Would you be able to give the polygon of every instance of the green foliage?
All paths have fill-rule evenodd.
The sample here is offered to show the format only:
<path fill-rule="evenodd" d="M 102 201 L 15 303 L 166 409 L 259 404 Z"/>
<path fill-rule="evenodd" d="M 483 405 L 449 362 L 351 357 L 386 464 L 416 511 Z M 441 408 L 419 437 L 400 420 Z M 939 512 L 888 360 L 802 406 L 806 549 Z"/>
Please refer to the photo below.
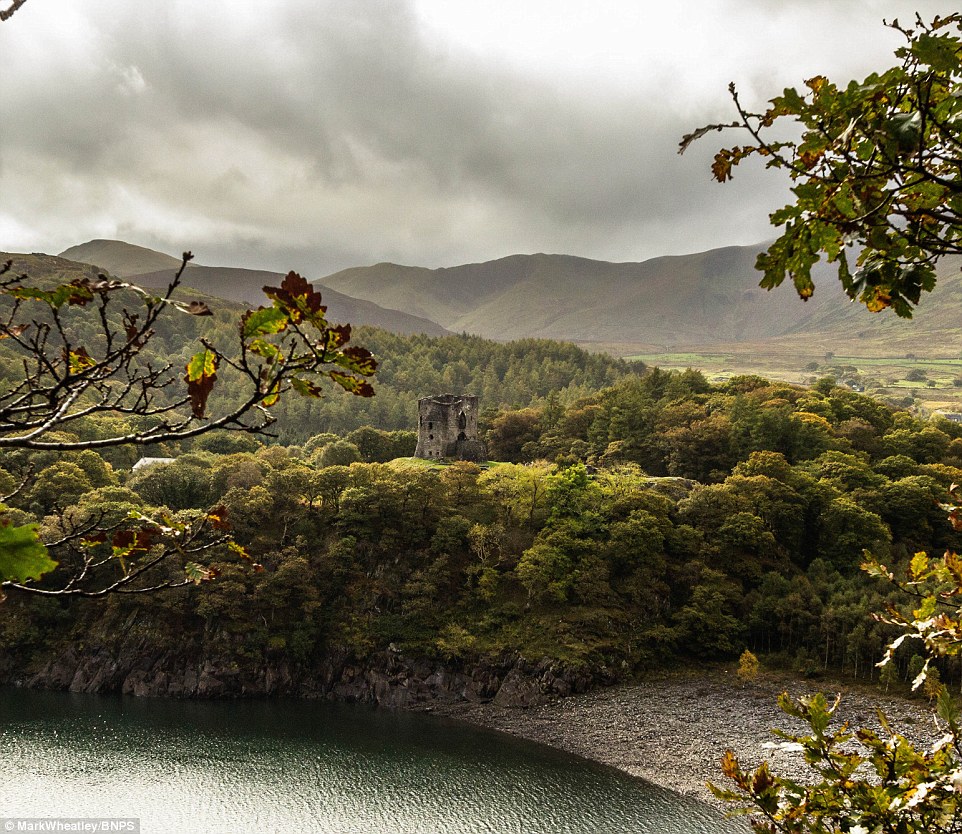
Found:
<path fill-rule="evenodd" d="M 794 699 L 784 694 L 778 701 L 783 711 L 807 724 L 810 734 L 778 733 L 787 749 L 800 751 L 819 779 L 808 787 L 770 773 L 766 762 L 753 771 L 744 769 L 729 750 L 722 760 L 722 771 L 735 785 L 730 791 L 709 785 L 716 798 L 735 803 L 750 803 L 760 814 L 752 823 L 756 832 L 891 832 L 942 834 L 957 831 L 957 756 L 951 740 L 959 731 L 959 709 L 944 690 L 939 702 L 939 715 L 950 733 L 928 750 L 919 750 L 893 729 L 883 714 L 879 715 L 884 732 L 882 736 L 864 728 L 852 733 L 846 724 L 833 728 L 840 699 L 830 705 L 822 694 Z"/>
<path fill-rule="evenodd" d="M 176 463 L 139 471 L 118 488 L 115 473 L 91 460 L 39 451 L 4 458 L 15 474 L 34 462 L 34 479 L 45 482 L 69 472 L 61 493 L 76 496 L 59 514 L 35 517 L 41 507 L 29 487 L 8 500 L 10 525 L 40 524 L 47 541 L 57 539 L 104 510 L 103 524 L 132 523 L 129 514 L 154 519 L 174 535 L 180 525 L 222 534 L 199 508 L 218 504 L 217 523 L 230 523 L 237 551 L 221 546 L 203 560 L 177 556 L 154 580 L 188 584 L 177 620 L 151 603 L 122 603 L 128 615 L 145 604 L 159 633 L 182 633 L 190 650 L 246 664 L 279 659 L 306 664 L 334 650 L 362 655 L 394 646 L 409 654 L 463 660 L 546 657 L 620 675 L 677 659 L 708 660 L 735 658 L 745 649 L 788 665 L 799 658 L 807 675 L 831 668 L 874 680 L 876 660 L 892 628 L 867 617 L 891 601 L 856 568 L 866 547 L 900 563 L 908 552 L 959 546 L 960 537 L 937 523 L 936 501 L 961 476 L 923 422 L 840 388 L 806 389 L 749 377 L 714 386 L 682 374 L 651 372 L 570 403 L 526 440 L 562 462 L 502 463 L 485 469 L 465 462 L 442 468 L 364 461 L 389 455 L 413 434 L 363 427 L 343 438 L 321 434 L 304 447 L 227 445 L 178 453 Z M 41 610 L 11 596 L 22 640 L 56 642 L 109 631 L 105 614 L 78 608 L 47 631 Z M 697 463 L 699 454 L 684 455 L 681 429 L 709 419 L 725 423 L 728 440 L 703 484 L 668 473 L 673 460 Z M 96 577 L 108 585 L 145 557 L 159 529 L 139 520 L 137 539 L 93 542 L 88 552 L 106 560 Z M 926 463 L 889 454 L 883 439 L 898 431 L 925 450 Z M 818 443 L 797 429 L 796 413 L 818 416 Z M 857 418 L 863 449 L 848 445 L 846 433 Z M 63 547 L 50 557 L 76 566 L 78 555 Z M 902 653 L 894 660 L 903 674 L 909 658 Z M 106 482 L 81 494 L 75 485 Z M 509 425 L 491 413 L 487 425 Z"/>
<path fill-rule="evenodd" d="M 689 600 L 674 616 L 678 645 L 686 651 L 703 658 L 721 658 L 733 656 L 743 635 L 744 627 L 735 614 L 738 594 L 736 586 L 721 572 L 705 569 L 700 572 L 700 579 L 692 590 Z"/>
<path fill-rule="evenodd" d="M 364 426 L 384 431 L 409 431 L 416 423 L 416 400 L 427 392 L 460 391 L 476 393 L 489 412 L 482 414 L 482 431 L 489 427 L 485 421 L 502 409 L 541 408 L 553 396 L 556 410 L 638 372 L 639 367 L 603 354 L 590 353 L 571 344 L 531 339 L 502 343 L 466 335 L 442 337 L 419 335 L 404 336 L 362 326 L 353 333 L 382 360 L 377 372 L 377 396 L 366 400 L 332 395 L 312 401 L 286 397 L 270 410 L 278 419 L 277 429 L 280 443 L 303 443 L 318 432 L 334 432 L 342 437 Z"/>
<path fill-rule="evenodd" d="M 204 301 L 183 302 L 176 295 L 191 253 L 185 253 L 180 270 L 159 295 L 122 281 L 83 274 L 64 284 L 57 275 L 7 277 L 12 261 L 0 268 L 2 354 L 16 361 L 4 374 L 11 387 L 0 396 L 0 446 L 7 448 L 100 448 L 187 438 L 219 428 L 259 431 L 274 420 L 264 408 L 275 405 L 282 394 L 292 390 L 311 399 L 321 395 L 320 380 L 324 378 L 359 396 L 370 397 L 374 391 L 365 378 L 375 373 L 376 361 L 367 349 L 350 346 L 351 325 L 329 325 L 319 292 L 293 271 L 276 287 L 264 287 L 273 306 L 243 313 L 240 326 L 215 335 L 198 324 L 189 334 L 165 313 L 180 310 L 190 319 L 220 321 Z M 101 437 L 56 437 L 51 433 L 75 425 L 86 415 L 118 416 L 128 415 L 129 423 Z M 212 398 L 218 381 L 232 388 L 227 398 Z M 182 360 L 185 373 L 181 384 L 174 369 Z M 203 349 L 184 350 L 198 336 Z M 218 413 L 209 419 L 210 403 Z M 261 419 L 245 423 L 245 415 Z"/>
<path fill-rule="evenodd" d="M 767 167 L 786 171 L 793 184 L 794 202 L 770 215 L 772 224 L 785 230 L 758 259 L 757 268 L 765 273 L 760 285 L 771 289 L 790 277 L 800 297 L 806 300 L 814 291 L 812 268 L 822 257 L 837 265 L 838 276 L 847 294 L 874 312 L 890 308 L 901 317 L 910 317 L 923 292 L 931 291 L 935 283 L 934 265 L 941 256 L 962 252 L 962 212 L 959 139 L 962 104 L 959 94 L 962 77 L 962 15 L 953 13 L 927 24 L 917 17 L 913 28 L 894 21 L 887 25 L 904 35 L 905 45 L 895 50 L 901 64 L 840 87 L 819 74 L 805 81 L 804 91 L 789 88 L 772 99 L 765 113 L 752 113 L 743 108 L 733 84 L 729 87 L 740 119 L 729 125 L 708 125 L 683 138 L 680 151 L 713 129 L 740 128 L 750 133 L 750 144 L 723 149 L 716 156 L 711 172 L 720 183 L 732 178 L 732 168 L 750 156 L 762 157 Z M 786 140 L 780 127 L 785 120 L 800 125 L 801 138 Z M 855 271 L 849 263 L 853 246 L 858 248 Z"/>
<path fill-rule="evenodd" d="M 54 569 L 58 564 L 49 557 L 47 548 L 39 541 L 37 534 L 39 524 L 31 524 L 16 526 L 4 519 L 0 519 L 0 576 L 23 582 L 33 579 L 38 579 L 44 574 Z M 6 509 L 0 504 L 0 512 Z"/>
<path fill-rule="evenodd" d="M 182 459 L 171 463 L 158 463 L 148 466 L 133 474 L 127 483 L 128 487 L 137 493 L 150 505 L 177 510 L 193 508 L 199 509 L 209 505 L 211 494 L 211 474 L 206 467 Z"/>
<path fill-rule="evenodd" d="M 174 296 L 192 254 L 184 253 L 180 269 L 159 296 L 132 284 L 85 273 L 65 283 L 60 276 L 11 276 L 12 259 L 0 268 L 0 359 L 3 386 L 0 390 L 0 446 L 9 450 L 39 449 L 75 453 L 72 460 L 47 461 L 25 494 L 30 510 L 39 515 L 64 510 L 94 488 L 116 482 L 109 465 L 89 449 L 148 444 L 192 438 L 220 428 L 258 432 L 274 421 L 267 409 L 289 390 L 314 399 L 324 393 L 318 382 L 322 377 L 357 396 L 370 397 L 374 390 L 367 381 L 378 365 L 369 350 L 349 345 L 351 325 L 329 325 L 319 293 L 294 271 L 277 286 L 263 289 L 274 305 L 245 313 L 230 338 L 241 338 L 228 349 L 218 348 L 217 339 L 200 338 L 202 349 L 186 356 L 181 349 L 186 340 L 173 333 L 176 349 L 155 354 L 170 309 L 195 317 L 214 318 L 212 310 L 202 301 L 184 302 Z M 176 554 L 184 573 L 180 583 L 205 581 L 215 574 L 186 554 L 198 556 L 229 539 L 223 515 L 214 510 L 205 517 L 214 530 L 205 544 L 192 537 L 193 550 L 182 546 L 197 530 L 165 518 L 154 526 L 165 531 L 167 550 L 116 543 L 122 533 L 136 542 L 147 532 L 136 525 L 101 527 L 88 517 L 80 527 L 66 527 L 57 541 L 74 555 L 112 539 L 119 580 L 105 576 L 108 559 L 83 555 L 72 577 L 62 559 L 60 588 L 31 585 L 44 573 L 36 553 L 45 552 L 40 527 L 3 521 L 10 555 L 1 552 L 1 585 L 44 594 L 94 594 L 134 583 L 138 592 L 149 589 L 148 573 L 162 573 L 165 557 Z M 150 502 L 182 510 L 202 504 L 210 487 L 207 473 L 179 461 L 167 469 L 142 474 L 139 488 Z M 226 378 L 233 394 L 213 418 L 207 412 L 220 373 Z M 179 359 L 185 361 L 182 388 L 174 370 Z M 87 587 L 96 572 L 104 580 L 98 591 Z M 177 584 L 161 575 L 157 588 Z M 136 555 L 135 566 L 124 561 Z"/>
<path fill-rule="evenodd" d="M 942 834 L 959 831 L 959 747 L 962 713 L 942 682 L 937 663 L 940 658 L 956 656 L 962 651 L 962 609 L 957 601 L 962 592 L 962 560 L 951 550 L 939 561 L 920 551 L 909 562 L 906 581 L 917 601 L 907 614 L 891 604 L 884 619 L 903 631 L 888 647 L 882 665 L 892 670 L 897 650 L 907 640 L 919 640 L 924 654 L 912 656 L 908 669 L 915 689 L 921 689 L 930 701 L 937 701 L 936 723 L 942 735 L 929 749 L 919 749 L 892 727 L 882 712 L 878 712 L 883 734 L 864 728 L 852 733 L 847 724 L 833 726 L 841 697 L 830 706 L 822 694 L 795 699 L 783 694 L 778 703 L 783 711 L 808 725 L 810 734 L 777 733 L 788 748 L 802 752 L 816 779 L 806 786 L 771 773 L 765 761 L 754 771 L 744 769 L 730 750 L 723 758 L 722 771 L 735 785 L 728 790 L 710 786 L 716 797 L 739 805 L 741 812 L 758 814 L 751 823 L 757 832 L 891 832 Z M 896 582 L 895 575 L 875 559 L 865 563 L 866 572 Z M 952 504 L 943 505 L 954 528 L 962 528 L 962 509 Z M 898 676 L 888 671 L 886 685 Z"/>

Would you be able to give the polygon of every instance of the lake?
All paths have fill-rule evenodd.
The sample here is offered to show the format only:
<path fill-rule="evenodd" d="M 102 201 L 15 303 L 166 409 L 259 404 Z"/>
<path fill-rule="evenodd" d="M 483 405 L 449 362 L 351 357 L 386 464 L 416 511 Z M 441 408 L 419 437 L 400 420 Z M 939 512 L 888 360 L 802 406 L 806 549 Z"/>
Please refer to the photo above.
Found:
<path fill-rule="evenodd" d="M 520 834 L 723 834 L 747 831 L 745 824 L 729 821 L 707 805 L 631 778 L 618 771 L 547 747 L 450 720 L 352 705 L 290 700 L 195 702 L 111 697 L 0 689 L 0 817 L 138 817 L 142 832 L 241 834 L 248 832 L 316 832 L 344 834 L 430 834 L 434 832 L 516 832 Z"/>

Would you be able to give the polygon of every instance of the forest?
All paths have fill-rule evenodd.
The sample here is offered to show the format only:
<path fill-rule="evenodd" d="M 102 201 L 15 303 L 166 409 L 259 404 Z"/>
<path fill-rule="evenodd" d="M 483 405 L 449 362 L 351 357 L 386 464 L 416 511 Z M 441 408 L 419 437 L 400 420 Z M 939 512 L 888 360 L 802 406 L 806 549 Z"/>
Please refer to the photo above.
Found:
<path fill-rule="evenodd" d="M 940 507 L 953 483 L 962 481 L 962 426 L 943 419 L 924 420 L 824 379 L 809 388 L 747 376 L 711 385 L 700 372 L 641 369 L 549 341 L 499 344 L 469 337 L 397 337 L 370 331 L 363 343 L 393 357 L 371 406 L 388 401 L 398 414 L 355 426 L 332 395 L 313 413 L 289 414 L 275 440 L 222 431 L 147 452 L 176 458 L 132 471 L 131 449 L 67 452 L 20 450 L 4 453 L 0 492 L 9 494 L 25 476 L 28 484 L 8 502 L 13 523 L 39 522 L 43 540 L 53 542 L 95 515 L 101 528 L 135 513 L 189 521 L 214 506 L 230 525 L 235 547 L 214 547 L 205 555 L 209 581 L 148 595 L 116 594 L 96 601 L 9 591 L 0 625 L 7 678 L 21 678 L 64 649 L 114 652 L 124 640 L 175 651 L 199 666 L 213 658 L 242 669 L 280 660 L 305 670 L 337 651 L 359 660 L 385 648 L 463 669 L 493 658 L 548 659 L 603 680 L 623 679 L 669 663 L 732 660 L 748 647 L 769 663 L 814 676 L 828 670 L 868 681 L 894 630 L 871 617 L 897 598 L 894 588 L 860 570 L 866 552 L 898 571 L 919 549 L 935 553 L 961 545 Z M 414 390 L 457 388 L 474 385 L 501 407 L 484 411 L 481 429 L 492 463 L 435 465 L 413 459 Z M 901 685 L 922 663 L 907 644 L 884 673 L 884 686 Z M 55 552 L 64 572 L 76 567 L 79 553 L 66 546 Z M 182 560 L 170 559 L 155 570 L 182 573 Z M 102 417 L 78 427 L 79 432 L 97 433 Z M 113 558 L 95 570 L 122 570 Z"/>
<path fill-rule="evenodd" d="M 590 353 L 573 345 L 540 339 L 525 339 L 502 344 L 465 334 L 440 338 L 421 335 L 400 335 L 369 326 L 359 326 L 350 331 L 352 343 L 365 346 L 378 358 L 376 398 L 345 397 L 332 390 L 322 398 L 281 397 L 272 407 L 274 440 L 286 445 L 306 443 L 316 433 L 333 432 L 344 434 L 367 425 L 389 430 L 410 429 L 416 399 L 431 392 L 470 391 L 480 396 L 483 406 L 492 409 L 556 403 L 567 405 L 603 387 L 644 371 L 645 364 L 626 362 L 601 353 Z M 205 305 L 208 315 L 159 315 L 148 338 L 138 350 L 137 366 L 185 368 L 202 338 L 228 356 L 237 356 L 237 322 L 248 306 L 178 288 L 174 296 L 181 305 L 191 302 Z M 96 268 L 75 264 L 65 271 L 66 260 L 34 257 L 14 262 L 14 272 L 31 269 L 31 282 L 48 289 L 67 281 L 96 280 Z M 66 306 L 57 312 L 73 344 L 99 350 L 104 343 L 100 319 L 82 307 Z M 0 390 L 12 390 L 24 380 L 23 356 L 5 339 L 0 339 Z M 220 369 L 221 384 L 213 387 L 208 410 L 217 414 L 236 404 L 241 395 L 237 372 L 226 366 Z M 113 291 L 117 297 L 104 312 L 111 331 L 122 334 L 126 325 L 122 312 L 140 308 L 143 301 L 131 292 Z M 35 302 L 23 318 L 52 325 L 51 312 Z M 173 400 L 173 393 L 159 388 L 152 393 L 160 401 Z M 5 313 L 11 308 L 11 297 L 0 293 L 0 312 Z M 140 453 L 131 447 L 127 456 L 131 465 Z M 155 446 L 153 454 L 166 455 L 173 450 Z"/>

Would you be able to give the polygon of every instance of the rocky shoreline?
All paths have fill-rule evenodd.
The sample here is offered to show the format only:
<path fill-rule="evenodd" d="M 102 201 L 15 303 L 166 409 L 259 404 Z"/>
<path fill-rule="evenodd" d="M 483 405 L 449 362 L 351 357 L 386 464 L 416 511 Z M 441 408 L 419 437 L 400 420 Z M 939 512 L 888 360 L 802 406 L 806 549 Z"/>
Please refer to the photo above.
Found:
<path fill-rule="evenodd" d="M 746 767 L 768 758 L 775 772 L 806 782 L 810 773 L 799 755 L 772 747 L 771 728 L 802 730 L 802 724 L 779 711 L 776 700 L 780 692 L 844 694 L 839 715 L 853 726 L 879 727 L 875 708 L 880 705 L 896 728 L 913 741 L 925 743 L 939 736 L 926 703 L 883 693 L 875 687 L 842 685 L 829 681 L 803 681 L 786 674 L 766 672 L 750 683 L 741 682 L 732 670 L 721 667 L 649 673 L 643 680 L 616 685 L 603 669 L 590 673 L 545 660 L 536 663 L 513 657 L 453 670 L 433 660 L 407 658 L 391 648 L 358 661 L 348 652 L 334 651 L 308 668 L 289 667 L 286 663 L 239 665 L 229 659 L 195 656 L 149 646 L 129 635 L 118 647 L 86 646 L 57 653 L 30 674 L 18 674 L 0 662 L 0 682 L 33 688 L 174 698 L 239 698 L 285 696 L 371 703 L 389 708 L 428 712 L 484 726 L 548 745 L 609 765 L 668 789 L 714 803 L 705 783 L 722 783 L 719 760 L 725 749 L 732 749 Z"/>
<path fill-rule="evenodd" d="M 724 786 L 718 760 L 726 749 L 733 750 L 745 766 L 768 758 L 775 772 L 805 782 L 811 775 L 799 754 L 764 746 L 776 740 L 769 730 L 774 727 L 787 731 L 803 729 L 801 723 L 779 711 L 775 698 L 784 690 L 796 695 L 823 691 L 830 696 L 843 693 L 839 715 L 853 726 L 879 727 L 875 708 L 880 705 L 894 726 L 915 742 L 927 742 L 938 736 L 925 702 L 887 695 L 873 688 L 842 686 L 826 681 L 813 683 L 778 674 L 765 674 L 745 685 L 731 671 L 715 669 L 702 671 L 690 670 L 651 676 L 642 682 L 599 689 L 523 709 L 501 707 L 494 703 L 455 703 L 424 707 L 429 711 L 543 743 L 614 767 L 668 789 L 715 803 L 705 784 L 710 780 Z"/>

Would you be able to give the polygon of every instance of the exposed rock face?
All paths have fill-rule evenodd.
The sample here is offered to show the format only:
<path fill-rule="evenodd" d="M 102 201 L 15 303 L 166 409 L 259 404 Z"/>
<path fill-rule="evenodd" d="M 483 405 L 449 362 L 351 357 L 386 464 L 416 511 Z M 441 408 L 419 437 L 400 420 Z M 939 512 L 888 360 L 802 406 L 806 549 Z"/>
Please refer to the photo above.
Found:
<path fill-rule="evenodd" d="M 214 698 L 286 695 L 372 703 L 391 708 L 424 708 L 433 704 L 462 702 L 491 703 L 506 707 L 528 707 L 588 689 L 593 684 L 612 681 L 607 674 L 572 669 L 549 659 L 535 664 L 520 658 L 456 669 L 428 658 L 408 658 L 393 650 L 381 651 L 361 660 L 346 652 L 333 651 L 314 665 L 292 666 L 287 660 L 242 668 L 230 660 L 188 656 L 157 650 L 141 643 L 128 642 L 116 649 L 89 646 L 82 652 L 70 647 L 30 675 L 6 675 L 7 682 L 34 688 L 46 688 L 88 693 L 119 693 L 140 697 Z"/>

